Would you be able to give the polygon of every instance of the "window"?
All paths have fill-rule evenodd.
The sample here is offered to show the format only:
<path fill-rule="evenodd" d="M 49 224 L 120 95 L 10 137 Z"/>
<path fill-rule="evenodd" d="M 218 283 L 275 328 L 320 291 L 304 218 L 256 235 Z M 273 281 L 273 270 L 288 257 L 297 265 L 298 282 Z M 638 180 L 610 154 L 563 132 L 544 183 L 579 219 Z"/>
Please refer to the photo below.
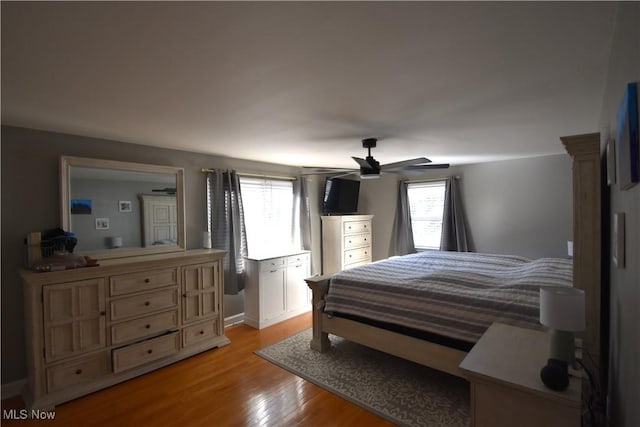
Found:
<path fill-rule="evenodd" d="M 250 255 L 275 254 L 290 251 L 293 247 L 295 236 L 293 224 L 294 202 L 293 185 L 292 181 L 246 177 L 240 177 L 241 192 L 244 211 L 248 250 Z"/>
<path fill-rule="evenodd" d="M 407 189 L 413 233 L 414 244 L 417 249 L 440 249 L 444 206 L 445 188 L 446 181 L 432 181 L 434 182 L 409 183 Z"/>

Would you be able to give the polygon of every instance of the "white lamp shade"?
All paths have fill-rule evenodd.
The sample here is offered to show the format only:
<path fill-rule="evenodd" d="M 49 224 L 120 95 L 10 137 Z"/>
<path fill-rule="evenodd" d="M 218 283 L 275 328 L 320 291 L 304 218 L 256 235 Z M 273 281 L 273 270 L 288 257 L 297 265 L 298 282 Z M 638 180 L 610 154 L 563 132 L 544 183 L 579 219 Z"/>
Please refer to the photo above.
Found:
<path fill-rule="evenodd" d="M 585 326 L 585 298 L 584 291 L 573 287 L 546 287 L 540 289 L 540 323 L 554 329 L 564 331 L 575 332 L 584 330 Z"/>

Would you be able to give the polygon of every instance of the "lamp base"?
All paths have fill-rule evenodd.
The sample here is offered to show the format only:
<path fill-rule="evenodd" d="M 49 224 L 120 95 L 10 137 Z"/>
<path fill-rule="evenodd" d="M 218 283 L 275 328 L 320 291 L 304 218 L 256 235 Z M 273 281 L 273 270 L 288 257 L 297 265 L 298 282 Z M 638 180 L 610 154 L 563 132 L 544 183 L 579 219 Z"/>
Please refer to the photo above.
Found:
<path fill-rule="evenodd" d="M 566 362 L 569 365 L 573 365 L 575 361 L 575 349 L 574 336 L 573 332 L 563 331 L 555 329 L 550 329 L 550 350 L 549 354 L 550 360 L 558 360 Z"/>
<path fill-rule="evenodd" d="M 543 367 L 540 373 L 540 376 L 544 384 L 552 390 L 561 391 L 567 388 L 569 383 L 568 366 L 565 361 L 556 359 L 548 359 L 547 365 Z"/>

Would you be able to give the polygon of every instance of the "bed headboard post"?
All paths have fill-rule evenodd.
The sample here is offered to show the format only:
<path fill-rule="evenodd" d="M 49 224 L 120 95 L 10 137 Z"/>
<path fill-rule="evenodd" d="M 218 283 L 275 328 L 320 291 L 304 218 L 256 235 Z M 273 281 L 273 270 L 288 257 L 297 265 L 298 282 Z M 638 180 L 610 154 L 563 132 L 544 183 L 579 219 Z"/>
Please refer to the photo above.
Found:
<path fill-rule="evenodd" d="M 602 350 L 601 335 L 602 330 L 601 307 L 601 280 L 602 258 L 601 221 L 602 215 L 601 192 L 601 169 L 600 136 L 599 132 L 581 135 L 561 137 L 560 139 L 573 160 L 573 243 L 574 247 L 573 266 L 574 286 L 585 290 L 586 308 L 586 329 L 583 336 L 584 348 L 590 357 L 583 357 L 587 366 L 603 385 L 602 378 L 606 370 L 603 365 L 606 354 Z"/>

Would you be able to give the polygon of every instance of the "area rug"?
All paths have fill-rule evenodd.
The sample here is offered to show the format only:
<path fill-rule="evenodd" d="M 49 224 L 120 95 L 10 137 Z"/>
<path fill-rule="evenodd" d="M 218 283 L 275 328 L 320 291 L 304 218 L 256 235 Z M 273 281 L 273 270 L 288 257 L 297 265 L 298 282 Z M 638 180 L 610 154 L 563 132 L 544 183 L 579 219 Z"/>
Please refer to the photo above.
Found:
<path fill-rule="evenodd" d="M 407 426 L 466 426 L 470 425 L 469 404 L 469 384 L 464 380 L 331 335 L 332 349 L 324 354 L 309 349 L 309 344 L 312 336 L 311 328 L 255 352 L 259 356 L 305 379 L 398 425 Z"/>

